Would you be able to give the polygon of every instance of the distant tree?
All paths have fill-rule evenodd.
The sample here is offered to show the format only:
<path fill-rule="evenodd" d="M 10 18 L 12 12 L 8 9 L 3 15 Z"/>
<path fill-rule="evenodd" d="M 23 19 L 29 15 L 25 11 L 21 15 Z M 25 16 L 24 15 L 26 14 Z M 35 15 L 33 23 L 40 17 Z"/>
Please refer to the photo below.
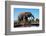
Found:
<path fill-rule="evenodd" d="M 34 23 L 34 19 L 32 19 L 33 24 Z"/>
<path fill-rule="evenodd" d="M 38 17 L 36 20 L 37 21 L 39 21 Z"/>
<path fill-rule="evenodd" d="M 36 22 L 39 23 L 39 19 L 37 18 L 36 17 Z"/>

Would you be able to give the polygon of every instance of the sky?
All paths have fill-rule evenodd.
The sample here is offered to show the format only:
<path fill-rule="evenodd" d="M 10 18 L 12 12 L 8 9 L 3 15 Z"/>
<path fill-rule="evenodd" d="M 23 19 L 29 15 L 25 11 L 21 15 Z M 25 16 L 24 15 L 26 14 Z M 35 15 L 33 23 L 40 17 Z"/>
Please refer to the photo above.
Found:
<path fill-rule="evenodd" d="M 14 8 L 14 20 L 18 20 L 18 17 L 20 13 L 25 12 L 31 12 L 33 14 L 35 18 L 39 18 L 39 9 L 32 8 L 34 9 L 30 8 Z"/>

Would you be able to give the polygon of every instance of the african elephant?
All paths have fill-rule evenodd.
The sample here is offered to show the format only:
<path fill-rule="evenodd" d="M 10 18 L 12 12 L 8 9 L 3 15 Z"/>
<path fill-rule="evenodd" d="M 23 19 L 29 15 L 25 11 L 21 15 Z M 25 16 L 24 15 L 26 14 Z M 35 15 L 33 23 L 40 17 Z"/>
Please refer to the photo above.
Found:
<path fill-rule="evenodd" d="M 27 22 L 29 17 L 33 17 L 34 20 L 34 17 L 31 12 L 22 12 L 24 13 L 20 13 L 19 17 L 18 15 L 18 20 L 23 22 L 24 24 L 22 25 L 26 24 L 24 23 Z"/>

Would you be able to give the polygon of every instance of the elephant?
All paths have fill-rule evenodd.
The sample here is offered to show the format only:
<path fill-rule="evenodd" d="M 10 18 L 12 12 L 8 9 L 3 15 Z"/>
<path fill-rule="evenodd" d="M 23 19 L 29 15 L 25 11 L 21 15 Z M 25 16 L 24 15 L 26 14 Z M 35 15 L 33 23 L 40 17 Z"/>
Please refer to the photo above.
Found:
<path fill-rule="evenodd" d="M 31 12 L 22 12 L 24 13 L 20 13 L 19 17 L 18 15 L 18 19 L 20 23 L 20 24 L 25 25 L 26 24 L 30 24 L 26 22 L 28 22 L 28 18 L 31 17 L 33 17 L 34 20 L 34 17 Z"/>
<path fill-rule="evenodd" d="M 19 17 L 18 15 L 18 20 L 21 21 L 25 19 L 25 21 L 29 21 L 28 20 L 29 17 L 33 17 L 34 20 L 34 17 L 31 12 L 22 12 L 24 13 L 20 13 Z"/>

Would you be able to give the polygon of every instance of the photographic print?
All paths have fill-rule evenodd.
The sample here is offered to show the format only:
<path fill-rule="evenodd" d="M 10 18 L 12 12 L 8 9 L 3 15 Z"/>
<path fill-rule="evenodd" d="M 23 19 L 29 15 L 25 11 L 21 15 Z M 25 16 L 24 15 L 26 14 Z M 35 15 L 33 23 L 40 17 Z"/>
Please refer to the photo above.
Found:
<path fill-rule="evenodd" d="M 6 6 L 5 10 L 6 8 L 5 15 L 6 21 L 5 19 L 6 24 L 5 22 L 6 27 L 5 30 L 6 28 L 5 34 L 8 35 L 13 35 L 20 34 L 24 34 L 37 33 L 43 33 L 44 31 L 44 3 L 40 3 L 30 2 L 23 2 L 11 1 L 6 1 L 5 4 L 5 8 Z"/>
<path fill-rule="evenodd" d="M 14 25 L 15 29 L 17 27 L 23 27 L 21 26 L 26 27 L 27 27 L 30 26 L 28 27 L 33 26 L 37 26 L 35 27 L 39 26 L 39 9 L 26 8 L 14 8 Z"/>

